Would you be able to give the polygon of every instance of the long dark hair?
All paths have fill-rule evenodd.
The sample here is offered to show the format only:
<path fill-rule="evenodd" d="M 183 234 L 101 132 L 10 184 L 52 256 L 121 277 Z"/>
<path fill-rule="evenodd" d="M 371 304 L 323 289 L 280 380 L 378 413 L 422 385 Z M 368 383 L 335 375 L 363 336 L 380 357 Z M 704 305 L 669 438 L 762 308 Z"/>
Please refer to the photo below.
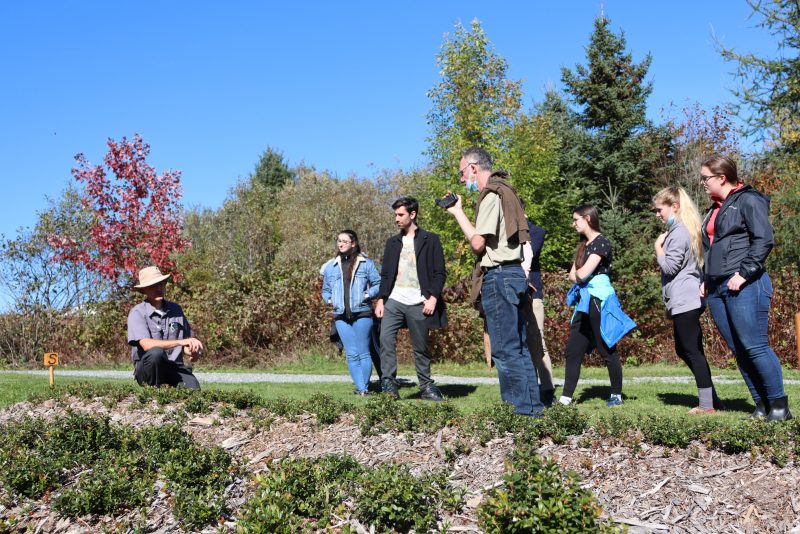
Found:
<path fill-rule="evenodd" d="M 347 235 L 353 243 L 354 247 L 353 251 L 350 255 L 347 264 L 347 272 L 345 273 L 345 279 L 349 281 L 352 277 L 352 271 L 356 263 L 354 258 L 361 253 L 360 245 L 357 234 L 352 230 L 346 229 L 341 231 L 337 235 L 337 239 L 339 235 Z M 337 255 L 338 253 L 338 246 L 337 248 Z"/>
<path fill-rule="evenodd" d="M 588 217 L 588 225 L 595 231 L 600 232 L 600 226 L 599 215 L 596 207 L 590 204 L 582 204 L 573 209 L 572 213 L 573 215 L 577 214 L 581 217 Z M 584 265 L 585 261 L 584 255 L 587 244 L 587 237 L 582 234 L 581 235 L 576 251 L 574 263 L 576 268 L 580 268 Z"/>

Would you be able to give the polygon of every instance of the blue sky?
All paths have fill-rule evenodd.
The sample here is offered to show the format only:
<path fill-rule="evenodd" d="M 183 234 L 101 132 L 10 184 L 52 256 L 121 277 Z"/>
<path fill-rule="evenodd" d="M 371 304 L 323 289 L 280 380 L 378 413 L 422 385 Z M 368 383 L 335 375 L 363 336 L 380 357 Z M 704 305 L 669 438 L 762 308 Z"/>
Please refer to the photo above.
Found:
<path fill-rule="evenodd" d="M 423 166 L 428 127 L 424 118 L 431 104 L 425 94 L 439 79 L 435 58 L 446 34 L 457 23 L 479 19 L 498 53 L 510 62 L 510 77 L 524 80 L 526 107 L 540 99 L 548 82 L 560 87 L 560 67 L 585 62 L 585 47 L 602 2 L 585 0 L 480 2 L 294 2 L 118 1 L 0 2 L 0 121 L 0 175 L 3 187 L 0 233 L 12 238 L 18 227 L 34 225 L 47 195 L 57 197 L 70 180 L 74 154 L 84 152 L 94 164 L 103 158 L 106 140 L 140 133 L 152 148 L 149 162 L 158 169 L 182 169 L 185 206 L 218 207 L 237 180 L 251 173 L 260 153 L 269 145 L 283 151 L 290 164 L 305 163 L 341 176 L 371 177 L 381 170 Z M 731 101 L 732 65 L 723 62 L 714 48 L 714 35 L 737 50 L 773 54 L 777 45 L 764 30 L 756 28 L 745 0 L 680 0 L 664 1 L 606 0 L 601 6 L 616 32 L 623 29 L 635 61 L 652 54 L 650 77 L 655 89 L 649 101 L 649 115 L 659 122 L 663 106 L 696 101 L 708 107 Z"/>

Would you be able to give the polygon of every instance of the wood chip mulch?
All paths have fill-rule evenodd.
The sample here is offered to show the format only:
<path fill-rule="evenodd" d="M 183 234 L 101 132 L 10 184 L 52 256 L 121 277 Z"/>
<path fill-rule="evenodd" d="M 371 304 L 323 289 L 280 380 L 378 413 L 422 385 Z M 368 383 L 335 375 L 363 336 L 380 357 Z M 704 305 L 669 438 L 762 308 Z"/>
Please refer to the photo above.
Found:
<path fill-rule="evenodd" d="M 628 532 L 687 533 L 738 533 L 785 532 L 800 534 L 800 470 L 792 463 L 780 468 L 761 455 L 720 453 L 695 442 L 683 451 L 639 443 L 633 447 L 607 444 L 590 431 L 583 436 L 573 437 L 559 445 L 545 439 L 537 451 L 543 456 L 555 460 L 562 468 L 576 471 L 604 508 L 604 514 L 628 528 Z M 449 468 L 453 485 L 467 490 L 462 511 L 442 517 L 449 525 L 449 532 L 478 532 L 476 509 L 487 490 L 500 484 L 505 468 L 505 457 L 514 445 L 511 437 L 496 439 L 483 446 L 473 441 L 470 452 L 449 463 L 445 451 L 455 445 L 458 429 L 446 428 L 434 433 L 388 433 L 366 437 L 362 436 L 351 415 L 344 415 L 337 423 L 320 429 L 311 415 L 262 421 L 257 413 L 240 411 L 233 417 L 222 417 L 216 410 L 208 414 L 190 415 L 184 427 L 200 444 L 222 446 L 239 458 L 247 473 L 263 472 L 273 460 L 286 457 L 316 457 L 327 454 L 349 454 L 368 467 L 388 462 L 405 464 L 416 474 Z M 103 531 L 142 520 L 149 532 L 182 532 L 168 505 L 168 492 L 159 489 L 144 519 L 135 510 L 122 517 L 85 517 L 76 520 L 62 517 L 50 508 L 49 500 L 0 504 L 0 519 L 22 517 L 18 531 L 70 533 Z M 51 418 L 69 409 L 108 416 L 116 422 L 137 427 L 173 422 L 183 409 L 179 404 L 140 407 L 128 399 L 110 408 L 99 399 L 90 402 L 72 398 L 65 402 L 47 401 L 38 405 L 21 403 L 0 412 L 0 424 L 27 416 Z M 228 487 L 228 501 L 234 511 L 231 520 L 222 525 L 234 529 L 237 509 L 243 505 L 252 490 L 246 477 Z M 369 532 L 369 527 L 349 521 L 355 532 Z M 217 532 L 218 526 L 210 526 L 201 532 Z"/>

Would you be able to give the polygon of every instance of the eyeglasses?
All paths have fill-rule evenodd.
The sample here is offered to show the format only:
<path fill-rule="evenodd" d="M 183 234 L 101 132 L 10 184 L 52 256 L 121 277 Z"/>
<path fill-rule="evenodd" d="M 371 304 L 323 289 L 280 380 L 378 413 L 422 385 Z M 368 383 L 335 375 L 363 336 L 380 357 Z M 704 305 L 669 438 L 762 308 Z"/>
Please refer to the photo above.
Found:
<path fill-rule="evenodd" d="M 716 177 L 722 176 L 721 174 L 707 175 L 702 175 L 702 173 L 699 177 L 700 182 L 704 184 L 708 182 L 709 179 Z"/>
<path fill-rule="evenodd" d="M 458 174 L 459 180 L 462 176 L 463 177 L 464 172 L 470 165 L 477 164 L 477 162 L 468 162 L 463 168 L 459 169 L 459 176 Z"/>
<path fill-rule="evenodd" d="M 351 244 L 352 242 L 353 241 L 347 240 L 345 240 L 337 239 L 337 244 Z"/>

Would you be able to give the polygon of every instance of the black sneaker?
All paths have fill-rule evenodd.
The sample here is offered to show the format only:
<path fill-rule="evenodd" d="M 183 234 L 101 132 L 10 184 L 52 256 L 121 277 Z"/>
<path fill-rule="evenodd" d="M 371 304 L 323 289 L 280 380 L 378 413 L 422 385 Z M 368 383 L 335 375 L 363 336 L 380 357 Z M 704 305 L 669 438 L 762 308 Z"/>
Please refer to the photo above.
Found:
<path fill-rule="evenodd" d="M 420 389 L 420 399 L 439 402 L 445 400 L 441 392 L 435 384 L 430 383 Z"/>
<path fill-rule="evenodd" d="M 396 383 L 393 379 L 389 378 L 382 378 L 381 384 L 382 392 L 390 396 L 396 400 L 400 399 L 398 387 Z"/>

